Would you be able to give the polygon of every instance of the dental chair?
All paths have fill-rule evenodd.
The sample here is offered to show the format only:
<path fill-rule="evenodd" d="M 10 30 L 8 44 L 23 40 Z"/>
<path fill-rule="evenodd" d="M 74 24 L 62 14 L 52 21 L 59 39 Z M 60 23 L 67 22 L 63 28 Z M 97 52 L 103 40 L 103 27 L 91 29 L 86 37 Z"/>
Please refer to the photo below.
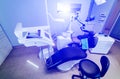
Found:
<path fill-rule="evenodd" d="M 69 42 L 68 47 L 63 48 L 59 50 L 55 53 L 51 57 L 47 59 L 46 64 L 47 64 L 47 68 L 48 70 L 56 68 L 62 71 L 67 71 L 71 69 L 75 64 L 79 63 L 80 60 L 86 58 L 87 56 L 86 51 L 90 49 L 88 48 L 94 48 L 97 44 L 98 38 L 95 36 L 93 35 L 95 35 L 94 32 L 85 30 L 84 31 L 88 33 L 86 34 L 77 36 L 77 38 L 80 40 L 84 40 L 80 43 L 82 44 L 75 42 L 70 43 Z M 87 39 L 87 43 L 86 41 Z"/>

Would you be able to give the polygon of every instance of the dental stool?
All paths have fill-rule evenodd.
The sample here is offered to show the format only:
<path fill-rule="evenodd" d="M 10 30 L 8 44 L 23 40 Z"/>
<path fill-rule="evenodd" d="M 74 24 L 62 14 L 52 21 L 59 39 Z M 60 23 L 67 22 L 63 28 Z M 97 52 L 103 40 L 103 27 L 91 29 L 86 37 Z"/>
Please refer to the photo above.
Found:
<path fill-rule="evenodd" d="M 72 75 L 72 79 L 75 79 L 75 77 L 82 79 L 88 79 L 86 78 L 90 79 L 88 78 L 93 79 L 100 79 L 100 77 L 103 77 L 106 73 L 107 72 L 110 65 L 110 61 L 109 60 L 106 56 L 102 56 L 100 60 L 101 66 L 102 66 L 101 69 L 101 71 L 97 64 L 92 61 L 88 59 L 84 59 L 80 61 L 79 65 L 79 69 L 78 70 L 82 73 L 79 75 Z"/>
<path fill-rule="evenodd" d="M 78 47 L 67 47 L 65 48 L 64 48 L 58 51 L 49 58 L 46 60 L 47 69 L 50 70 L 50 69 L 54 69 L 58 68 L 59 70 L 58 66 L 62 65 L 63 64 L 67 63 L 66 65 L 65 64 L 63 68 L 64 69 L 60 69 L 60 70 L 64 70 L 65 71 L 69 70 L 77 63 L 73 63 L 73 61 L 77 60 L 77 61 L 81 59 L 86 58 L 87 55 L 85 51 L 84 51 Z M 68 67 L 66 68 L 64 68 L 66 66 Z M 70 64 L 71 66 L 68 65 Z M 71 62 L 69 63 L 67 62 Z M 71 63 L 72 62 L 72 65 Z"/>

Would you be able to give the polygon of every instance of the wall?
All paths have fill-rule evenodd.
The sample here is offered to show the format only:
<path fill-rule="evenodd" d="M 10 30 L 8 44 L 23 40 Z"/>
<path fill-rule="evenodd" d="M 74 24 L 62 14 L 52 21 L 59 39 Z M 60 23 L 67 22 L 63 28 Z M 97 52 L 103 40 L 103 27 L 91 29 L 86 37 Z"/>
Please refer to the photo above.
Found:
<path fill-rule="evenodd" d="M 67 14 L 63 13 L 57 13 L 57 4 L 58 2 L 65 3 L 80 3 L 81 5 L 81 10 L 79 15 L 81 16 L 79 18 L 81 22 L 84 22 L 88 14 L 89 7 L 90 5 L 90 1 L 92 0 L 56 0 L 50 1 L 52 0 L 47 0 L 48 8 L 48 12 L 52 15 L 54 19 L 59 18 L 60 19 L 64 19 L 65 21 L 66 22 L 54 21 L 50 18 L 49 17 L 51 27 L 52 27 L 51 31 L 53 35 L 55 33 L 60 34 L 68 29 L 68 27 L 70 23 L 70 15 L 68 12 Z M 71 23 L 72 27 L 74 31 L 80 31 L 80 27 L 81 25 L 77 22 L 75 21 Z"/>
<path fill-rule="evenodd" d="M 3 27 L 11 42 L 13 46 L 18 45 L 20 45 L 19 44 L 15 35 L 14 36 L 14 31 L 15 27 L 18 22 L 22 22 L 24 27 L 29 27 L 41 25 L 48 25 L 47 18 L 45 3 L 45 0 L 14 0 L 10 1 L 6 0 L 2 0 L 1 2 L 0 0 L 0 23 Z M 65 2 L 74 3 L 78 3 L 82 4 L 80 14 L 79 20 L 84 23 L 87 17 L 89 9 L 90 3 L 91 0 L 51 0 L 47 0 L 48 8 L 48 12 L 52 14 L 54 18 L 61 18 L 65 19 L 65 22 L 57 22 L 50 20 L 51 30 L 52 34 L 56 33 L 60 34 L 65 31 L 66 31 L 69 25 L 70 18 L 69 14 L 58 14 L 57 11 L 57 2 Z M 110 11 L 113 4 L 114 0 L 107 0 L 107 3 L 102 5 L 98 6 L 96 4 L 94 5 L 92 15 L 95 16 L 95 20 L 89 24 L 90 23 L 86 23 L 86 24 L 88 27 L 88 30 L 90 27 L 88 26 L 92 26 L 94 25 L 94 29 L 96 32 L 100 32 L 104 26 L 105 23 Z M 81 33 L 79 27 L 81 26 L 78 22 L 74 21 L 71 25 L 72 25 L 73 31 L 77 32 L 75 33 L 77 34 Z M 104 23 L 103 21 L 102 25 L 98 22 L 100 13 L 101 14 L 105 14 L 106 17 Z M 93 22 L 93 25 L 92 24 Z"/>
<path fill-rule="evenodd" d="M 120 6 L 119 8 L 120 4 L 120 0 L 115 0 L 113 7 L 109 15 L 105 24 L 105 26 L 103 30 L 104 34 L 109 35 L 111 28 L 112 28 L 115 21 L 118 16 L 118 15 L 120 11 Z"/>
<path fill-rule="evenodd" d="M 14 30 L 16 26 L 16 25 L 18 22 L 22 22 L 23 23 L 23 27 L 28 27 L 37 26 L 44 25 L 48 25 L 47 22 L 48 24 L 47 20 L 46 11 L 45 0 L 0 0 L 0 23 L 3 27 L 11 42 L 13 46 L 18 45 L 19 45 L 19 44 L 15 35 L 14 34 Z"/>
<path fill-rule="evenodd" d="M 120 40 L 120 12 L 116 20 L 110 33 L 110 36 L 118 40 Z"/>
<path fill-rule="evenodd" d="M 103 28 L 104 28 L 105 24 L 110 12 L 115 0 L 106 0 L 107 2 L 101 5 L 97 5 L 95 2 L 93 5 L 93 9 L 92 7 L 90 12 L 89 10 L 90 4 L 90 2 L 94 0 L 56 0 L 55 0 L 51 2 L 50 0 L 47 0 L 48 6 L 48 12 L 55 18 L 60 18 L 65 19 L 65 22 L 58 22 L 52 21 L 50 18 L 50 24 L 52 28 L 52 30 L 51 28 L 53 34 L 55 33 L 59 33 L 59 34 L 67 30 L 67 29 L 69 25 L 69 18 L 70 20 L 69 14 L 61 14 L 57 13 L 57 2 L 61 2 L 66 3 L 64 2 L 71 3 L 78 3 L 82 4 L 81 11 L 80 10 L 79 20 L 84 23 L 86 24 L 86 28 L 89 30 L 93 29 L 96 33 L 102 32 Z M 78 22 L 74 21 L 73 23 L 72 21 L 72 25 L 71 23 L 73 31 L 75 31 L 77 35 L 78 34 L 81 34 L 79 27 L 81 26 Z M 91 11 L 91 16 L 95 17 L 95 20 L 89 22 L 85 22 L 86 19 L 88 14 L 90 14 Z"/>
<path fill-rule="evenodd" d="M 94 21 L 95 25 L 94 26 L 95 32 L 102 32 L 102 31 L 104 27 L 108 17 L 114 4 L 114 1 L 116 0 L 106 0 L 106 3 L 102 4 L 103 5 L 98 5 L 94 4 L 93 8 L 92 15 L 95 16 L 95 20 Z"/>

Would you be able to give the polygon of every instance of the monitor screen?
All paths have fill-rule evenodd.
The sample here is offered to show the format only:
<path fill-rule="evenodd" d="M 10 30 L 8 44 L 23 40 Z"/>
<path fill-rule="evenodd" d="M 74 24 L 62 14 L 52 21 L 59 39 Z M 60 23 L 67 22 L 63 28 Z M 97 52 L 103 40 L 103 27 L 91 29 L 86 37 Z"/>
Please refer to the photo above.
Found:
<path fill-rule="evenodd" d="M 120 12 L 116 20 L 113 25 L 112 29 L 109 35 L 111 37 L 117 40 L 120 40 Z"/>

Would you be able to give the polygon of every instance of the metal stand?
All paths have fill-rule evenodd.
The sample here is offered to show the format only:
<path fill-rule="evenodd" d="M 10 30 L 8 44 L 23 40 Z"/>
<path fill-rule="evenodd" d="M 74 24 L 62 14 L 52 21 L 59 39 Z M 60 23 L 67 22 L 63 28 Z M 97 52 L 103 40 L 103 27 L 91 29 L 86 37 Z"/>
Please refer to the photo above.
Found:
<path fill-rule="evenodd" d="M 51 58 L 52 53 L 53 55 L 53 50 L 52 46 L 49 45 L 45 47 L 40 47 L 39 58 L 43 60 L 44 62 L 45 65 L 46 63 L 47 58 Z M 52 63 L 52 58 L 51 61 L 50 63 Z"/>

